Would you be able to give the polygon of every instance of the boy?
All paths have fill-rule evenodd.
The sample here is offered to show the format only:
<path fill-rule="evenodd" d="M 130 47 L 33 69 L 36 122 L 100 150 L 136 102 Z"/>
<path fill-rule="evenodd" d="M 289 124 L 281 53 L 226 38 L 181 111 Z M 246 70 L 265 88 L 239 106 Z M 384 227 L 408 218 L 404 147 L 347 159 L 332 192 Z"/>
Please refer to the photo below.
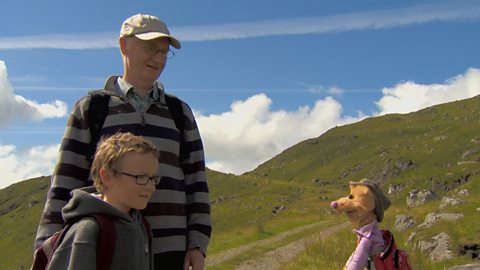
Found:
<path fill-rule="evenodd" d="M 153 258 L 146 229 L 143 224 L 139 209 L 144 209 L 160 180 L 157 174 L 159 153 L 155 145 L 142 137 L 127 133 L 117 133 L 100 142 L 93 162 L 91 172 L 96 190 L 92 187 L 72 190 L 72 198 L 62 211 L 63 217 L 65 221 L 84 215 L 93 213 L 108 215 L 113 219 L 115 230 L 115 248 L 110 269 L 153 269 Z M 55 252 L 47 269 L 95 269 L 99 226 L 92 217 L 84 217 L 74 223 Z"/>

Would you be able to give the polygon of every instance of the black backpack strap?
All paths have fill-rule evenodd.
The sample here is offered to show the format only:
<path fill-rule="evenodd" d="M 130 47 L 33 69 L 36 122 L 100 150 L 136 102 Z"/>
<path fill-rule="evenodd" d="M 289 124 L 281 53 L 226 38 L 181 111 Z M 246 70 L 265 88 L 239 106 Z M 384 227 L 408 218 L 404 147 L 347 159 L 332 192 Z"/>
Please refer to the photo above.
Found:
<path fill-rule="evenodd" d="M 90 98 L 90 102 L 88 112 L 88 117 L 89 127 L 91 138 L 90 144 L 86 154 L 87 160 L 92 164 L 96 150 L 97 144 L 100 139 L 101 131 L 107 115 L 108 115 L 109 106 L 108 106 L 111 93 L 110 91 L 102 90 L 95 90 L 89 92 Z"/>
<path fill-rule="evenodd" d="M 189 157 L 189 153 L 187 148 L 186 146 L 186 142 L 184 138 L 184 131 L 185 127 L 184 122 L 184 115 L 182 105 L 180 100 L 176 97 L 166 94 L 165 96 L 165 100 L 168 108 L 172 116 L 175 123 L 175 125 L 179 131 L 180 135 L 180 155 L 181 159 L 180 161 L 182 165 L 182 159 L 186 159 Z"/>

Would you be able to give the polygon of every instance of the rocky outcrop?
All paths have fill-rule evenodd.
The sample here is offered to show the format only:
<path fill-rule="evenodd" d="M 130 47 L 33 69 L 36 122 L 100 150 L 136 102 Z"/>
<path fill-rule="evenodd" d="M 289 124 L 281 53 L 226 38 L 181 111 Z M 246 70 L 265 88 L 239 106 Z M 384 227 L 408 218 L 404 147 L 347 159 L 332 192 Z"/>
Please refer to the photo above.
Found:
<path fill-rule="evenodd" d="M 463 218 L 464 216 L 463 214 L 447 213 L 428 213 L 426 217 L 424 222 L 417 227 L 422 228 L 428 228 L 430 227 L 438 221 L 440 220 L 453 221 Z"/>
<path fill-rule="evenodd" d="M 437 195 L 433 192 L 429 190 L 413 190 L 408 193 L 406 200 L 406 203 L 408 207 L 413 207 L 422 205 L 429 201 L 433 200 L 433 199 L 437 198 Z"/>
<path fill-rule="evenodd" d="M 448 270 L 480 270 L 480 263 L 476 264 L 471 264 L 456 266 L 446 269 Z"/>
<path fill-rule="evenodd" d="M 421 241 L 418 242 L 418 247 L 423 254 L 428 254 L 430 260 L 435 262 L 447 260 L 453 258 L 454 256 L 453 252 L 450 249 L 450 243 L 449 245 L 450 238 L 448 234 L 443 232 L 433 237 L 429 240 Z"/>
<path fill-rule="evenodd" d="M 462 204 L 466 203 L 464 202 L 466 201 L 454 198 L 447 197 L 443 197 L 441 202 L 439 206 L 439 209 L 443 209 L 449 206 L 454 206 Z"/>
<path fill-rule="evenodd" d="M 480 244 L 476 243 L 474 244 L 465 244 L 460 248 L 459 253 L 464 256 L 474 259 L 480 260 Z"/>
<path fill-rule="evenodd" d="M 273 207 L 272 212 L 275 216 L 277 214 L 280 213 L 283 209 L 284 211 L 285 206 L 283 205 L 279 205 L 281 206 L 277 206 Z"/>
<path fill-rule="evenodd" d="M 442 135 L 438 136 L 434 138 L 434 142 L 436 142 L 444 140 L 448 138 L 448 135 Z"/>
<path fill-rule="evenodd" d="M 403 190 L 404 188 L 404 184 L 402 183 L 394 183 L 390 185 L 388 189 L 388 194 L 397 194 Z"/>
<path fill-rule="evenodd" d="M 406 245 L 409 245 L 414 240 L 416 236 L 416 232 L 414 231 L 413 231 L 408 238 L 406 242 Z"/>
<path fill-rule="evenodd" d="M 405 215 L 397 215 L 394 227 L 396 231 L 402 232 L 415 226 L 416 225 L 416 221 L 413 218 L 413 217 Z"/>

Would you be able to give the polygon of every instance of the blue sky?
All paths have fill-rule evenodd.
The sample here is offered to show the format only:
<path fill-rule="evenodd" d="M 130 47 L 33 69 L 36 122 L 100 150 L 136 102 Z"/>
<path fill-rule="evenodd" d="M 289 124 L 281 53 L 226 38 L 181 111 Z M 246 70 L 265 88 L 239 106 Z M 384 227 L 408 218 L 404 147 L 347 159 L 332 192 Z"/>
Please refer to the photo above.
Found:
<path fill-rule="evenodd" d="M 319 1 L 223 1 L 114 1 L 21 1 L 3 0 L 0 21 L 3 26 L 0 35 L 0 113 L 0 188 L 28 178 L 51 174 L 68 115 L 75 101 L 91 89 L 101 88 L 106 77 L 112 74 L 121 75 L 123 69 L 117 41 L 121 22 L 133 14 L 146 13 L 158 16 L 166 22 L 172 34 L 182 41 L 182 47 L 170 61 L 160 78 L 168 91 L 187 101 L 195 112 L 204 142 L 208 168 L 239 174 L 252 169 L 287 148 L 306 139 L 319 136 L 332 127 L 352 123 L 368 117 L 391 113 L 407 113 L 437 104 L 470 97 L 480 94 L 480 56 L 478 52 L 480 21 L 480 2 L 460 0 L 444 1 L 379 1 L 369 0 Z"/>

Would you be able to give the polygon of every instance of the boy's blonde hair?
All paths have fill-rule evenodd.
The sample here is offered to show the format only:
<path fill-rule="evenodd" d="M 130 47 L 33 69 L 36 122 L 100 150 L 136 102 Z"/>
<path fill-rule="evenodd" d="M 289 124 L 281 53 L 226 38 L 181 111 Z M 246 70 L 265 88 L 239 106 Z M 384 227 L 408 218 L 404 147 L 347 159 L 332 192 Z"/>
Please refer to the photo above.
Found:
<path fill-rule="evenodd" d="M 97 148 L 91 169 L 91 173 L 94 183 L 94 185 L 100 193 L 104 192 L 105 188 L 100 178 L 100 170 L 103 168 L 111 170 L 117 170 L 116 166 L 118 166 L 119 161 L 128 153 L 138 153 L 145 154 L 150 153 L 158 159 L 160 155 L 159 151 L 155 145 L 141 136 L 137 136 L 129 132 L 125 133 L 116 133 L 109 137 L 103 137 L 98 144 Z"/>

